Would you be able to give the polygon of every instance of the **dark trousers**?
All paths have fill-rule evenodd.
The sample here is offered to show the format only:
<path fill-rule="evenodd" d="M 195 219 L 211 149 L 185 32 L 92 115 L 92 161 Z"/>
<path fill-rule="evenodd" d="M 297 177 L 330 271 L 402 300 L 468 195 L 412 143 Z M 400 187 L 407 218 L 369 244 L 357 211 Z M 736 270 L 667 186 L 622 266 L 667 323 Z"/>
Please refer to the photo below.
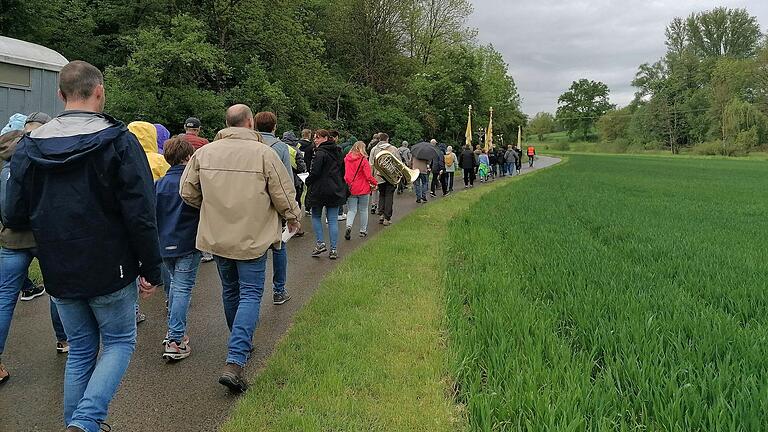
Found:
<path fill-rule="evenodd" d="M 379 214 L 383 216 L 387 220 L 391 220 L 393 213 L 393 207 L 394 197 L 396 186 L 393 185 L 387 182 L 383 182 L 379 184 L 379 201 L 378 206 Z"/>
<path fill-rule="evenodd" d="M 446 175 L 446 183 L 448 191 L 452 193 L 454 185 L 454 180 L 455 172 L 447 172 Z"/>
<path fill-rule="evenodd" d="M 475 179 L 475 175 L 474 170 L 470 169 L 464 169 L 463 172 L 464 178 L 464 182 L 465 186 L 472 185 L 473 185 Z"/>
<path fill-rule="evenodd" d="M 446 177 L 445 173 L 441 174 L 434 173 L 433 171 L 432 176 L 431 188 L 430 189 L 433 194 L 435 193 L 438 182 L 439 182 L 444 196 L 447 192 Z"/>

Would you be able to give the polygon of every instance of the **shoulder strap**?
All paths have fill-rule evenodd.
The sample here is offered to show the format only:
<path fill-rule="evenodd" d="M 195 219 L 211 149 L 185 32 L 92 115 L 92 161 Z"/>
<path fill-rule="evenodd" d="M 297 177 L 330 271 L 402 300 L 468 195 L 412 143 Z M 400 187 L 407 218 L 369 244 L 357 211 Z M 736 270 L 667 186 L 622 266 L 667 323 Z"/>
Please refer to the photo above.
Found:
<path fill-rule="evenodd" d="M 360 162 L 358 166 L 354 176 L 353 175 L 353 179 L 351 183 L 354 183 L 355 180 L 357 175 L 358 174 L 362 164 L 364 158 L 361 158 Z"/>

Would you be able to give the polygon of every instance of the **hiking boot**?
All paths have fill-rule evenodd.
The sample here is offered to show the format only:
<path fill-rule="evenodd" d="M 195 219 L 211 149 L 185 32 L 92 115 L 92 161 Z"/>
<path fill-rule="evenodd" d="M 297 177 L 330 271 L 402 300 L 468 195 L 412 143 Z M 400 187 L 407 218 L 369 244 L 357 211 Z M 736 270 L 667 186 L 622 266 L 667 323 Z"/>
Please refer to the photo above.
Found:
<path fill-rule="evenodd" d="M 10 377 L 10 375 L 8 371 L 7 371 L 2 363 L 0 363 L 0 384 L 2 384 L 6 382 Z"/>
<path fill-rule="evenodd" d="M 390 220 L 386 219 L 383 222 L 384 227 L 389 226 L 393 223 Z"/>
<path fill-rule="evenodd" d="M 291 299 L 291 296 L 286 293 L 281 293 L 277 294 L 273 294 L 273 304 L 276 305 L 281 305 L 287 302 Z"/>
<path fill-rule="evenodd" d="M 336 249 L 331 249 L 329 253 L 329 258 L 332 260 L 336 260 L 338 257 L 338 253 Z"/>
<path fill-rule="evenodd" d="M 352 228 L 348 226 L 349 227 L 346 227 L 344 238 L 347 240 L 351 240 L 351 232 Z"/>
<path fill-rule="evenodd" d="M 45 292 L 45 287 L 41 284 L 32 288 L 28 290 L 23 290 L 19 299 L 23 301 L 28 301 L 43 295 Z"/>
<path fill-rule="evenodd" d="M 67 341 L 58 341 L 56 344 L 56 349 L 57 353 L 68 353 L 70 350 L 69 345 Z"/>
<path fill-rule="evenodd" d="M 247 390 L 248 386 L 243 377 L 243 368 L 237 364 L 227 363 L 221 376 L 219 379 L 219 383 L 229 388 L 232 393 L 242 393 Z"/>
<path fill-rule="evenodd" d="M 368 232 L 362 231 L 359 233 L 359 237 L 362 238 L 367 237 L 367 233 Z"/>
<path fill-rule="evenodd" d="M 327 248 L 325 243 L 321 242 L 322 243 L 317 243 L 312 253 L 313 258 L 314 257 L 318 257 L 323 253 L 327 251 Z"/>
<path fill-rule="evenodd" d="M 191 348 L 183 342 L 179 343 L 175 341 L 170 341 L 165 344 L 164 354 L 163 352 L 162 358 L 166 360 L 176 360 L 176 361 L 184 359 L 190 356 L 191 352 Z"/>

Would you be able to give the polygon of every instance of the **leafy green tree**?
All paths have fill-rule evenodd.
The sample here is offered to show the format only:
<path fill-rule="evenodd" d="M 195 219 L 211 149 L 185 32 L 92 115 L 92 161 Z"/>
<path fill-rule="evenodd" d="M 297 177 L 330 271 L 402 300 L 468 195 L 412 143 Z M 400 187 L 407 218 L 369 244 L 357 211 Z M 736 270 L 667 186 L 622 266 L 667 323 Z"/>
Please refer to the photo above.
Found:
<path fill-rule="evenodd" d="M 539 112 L 531 119 L 527 130 L 529 133 L 537 135 L 539 142 L 543 141 L 543 136 L 554 131 L 555 125 L 555 119 L 553 115 L 547 112 Z"/>
<path fill-rule="evenodd" d="M 132 49 L 127 65 L 107 68 L 105 77 L 108 91 L 107 109 L 120 118 L 131 120 L 144 120 L 166 124 L 172 132 L 179 130 L 185 118 L 193 114 L 201 119 L 209 133 L 223 126 L 224 100 L 220 92 L 229 72 L 224 60 L 224 52 L 206 41 L 204 23 L 188 16 L 180 16 L 172 19 L 168 29 L 150 28 L 141 31 L 134 37 L 129 37 L 125 40 Z"/>
<path fill-rule="evenodd" d="M 601 140 L 608 141 L 614 141 L 627 138 L 627 134 L 632 115 L 632 107 L 631 106 L 609 111 L 598 120 L 597 125 L 598 134 Z"/>
<path fill-rule="evenodd" d="M 564 126 L 570 137 L 579 132 L 585 140 L 587 139 L 597 120 L 614 107 L 609 101 L 609 89 L 605 83 L 584 79 L 573 82 L 569 90 L 560 96 L 558 100 L 557 118 Z"/>

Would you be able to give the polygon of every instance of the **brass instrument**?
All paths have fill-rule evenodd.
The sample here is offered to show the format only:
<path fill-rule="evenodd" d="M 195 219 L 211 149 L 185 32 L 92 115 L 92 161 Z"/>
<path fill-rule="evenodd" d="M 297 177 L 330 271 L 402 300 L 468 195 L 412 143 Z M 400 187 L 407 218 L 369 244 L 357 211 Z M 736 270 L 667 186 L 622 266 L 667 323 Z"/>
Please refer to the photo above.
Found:
<path fill-rule="evenodd" d="M 408 168 L 404 163 L 391 153 L 385 150 L 381 150 L 376 156 L 374 162 L 374 167 L 379 175 L 386 179 L 390 184 L 397 185 L 404 178 L 408 180 L 408 183 L 413 183 L 418 177 L 420 172 L 417 170 Z"/>

